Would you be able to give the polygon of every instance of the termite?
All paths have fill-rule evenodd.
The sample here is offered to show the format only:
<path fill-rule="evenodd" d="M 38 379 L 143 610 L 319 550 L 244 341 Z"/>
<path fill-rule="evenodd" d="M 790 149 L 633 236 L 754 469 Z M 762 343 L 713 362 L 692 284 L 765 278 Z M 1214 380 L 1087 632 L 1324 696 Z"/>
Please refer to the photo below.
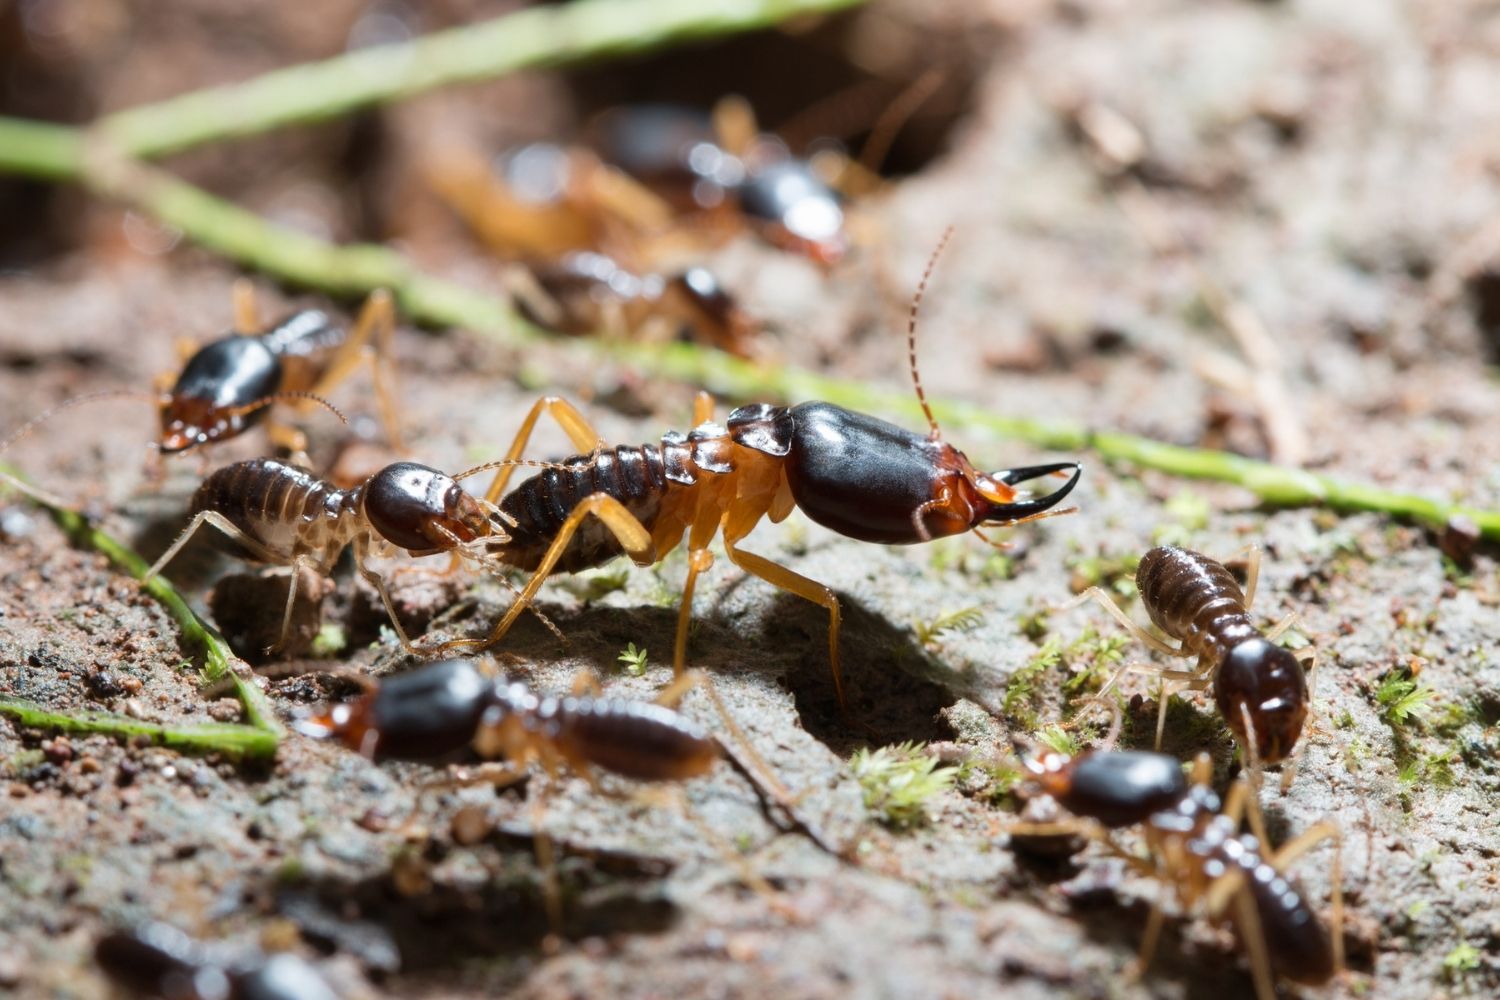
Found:
<path fill-rule="evenodd" d="M 829 650 L 837 697 L 844 704 L 838 653 L 840 601 L 830 588 L 738 546 L 763 517 L 778 523 L 799 507 L 815 521 L 853 539 L 884 544 L 911 544 L 971 531 L 983 537 L 982 525 L 1008 526 L 1043 517 L 1070 493 L 1082 472 L 1077 462 L 1058 462 L 988 473 L 977 470 L 963 453 L 944 440 L 923 391 L 916 364 L 915 337 L 918 307 L 946 233 L 914 295 L 908 323 L 908 360 L 918 398 L 929 423 L 926 436 L 828 402 L 809 402 L 790 407 L 762 403 L 739 407 L 721 425 L 713 421 L 713 399 L 701 392 L 695 405 L 693 431 L 663 435 L 659 443 L 608 448 L 576 407 L 557 397 L 544 397 L 531 408 L 485 496 L 508 522 L 506 537 L 481 543 L 491 558 L 533 572 L 518 599 L 484 639 L 455 639 L 441 645 L 439 652 L 487 647 L 500 639 L 553 571 L 576 572 L 625 554 L 642 567 L 656 562 L 686 538 L 689 555 L 674 649 L 674 673 L 682 677 L 696 577 L 712 564 L 709 541 L 721 534 L 728 558 L 742 570 L 827 608 L 830 617 Z M 503 491 L 542 412 L 552 415 L 583 454 L 556 463 L 507 494 Z M 1072 474 L 1062 487 L 1044 497 L 1024 498 L 1017 485 L 1066 471 Z"/>
<path fill-rule="evenodd" d="M 327 575 L 343 550 L 352 545 L 356 571 L 378 591 L 404 650 L 417 652 L 400 621 L 382 576 L 369 567 L 368 559 L 402 550 L 415 557 L 448 551 L 463 560 L 482 563 L 486 558 L 476 543 L 506 538 L 506 515 L 490 503 L 466 494 L 454 478 L 430 467 L 409 462 L 390 464 L 353 488 L 343 489 L 297 466 L 271 459 L 254 459 L 222 467 L 205 478 L 192 497 L 190 524 L 150 568 L 144 580 L 153 579 L 204 525 L 216 528 L 237 545 L 243 558 L 292 570 L 279 641 L 268 652 L 283 648 L 289 635 L 301 568 L 305 566 Z"/>
<path fill-rule="evenodd" d="M 252 285 L 243 279 L 234 285 L 234 332 L 204 344 L 187 357 L 180 372 L 156 393 L 131 390 L 105 391 L 72 399 L 30 420 L 0 444 L 0 454 L 57 412 L 92 401 L 123 398 L 144 399 L 158 407 L 160 429 L 153 446 L 162 454 L 183 454 L 232 439 L 259 423 L 277 401 L 326 403 L 321 397 L 350 375 L 359 364 L 370 364 L 380 415 L 388 441 L 399 450 L 401 445 L 397 412 L 387 376 L 395 313 L 389 292 L 372 292 L 352 328 L 345 328 L 322 310 L 299 310 L 265 327 L 260 323 Z M 298 455 L 305 449 L 305 437 L 293 428 L 273 424 L 268 428 L 273 442 Z M 7 481 L 58 506 L 71 507 L 67 502 L 6 477 Z"/>
<path fill-rule="evenodd" d="M 1159 671 L 1164 680 L 1180 681 L 1187 690 L 1204 690 L 1211 685 L 1219 712 L 1246 752 L 1252 770 L 1287 759 L 1299 737 L 1310 705 L 1307 678 L 1299 656 L 1275 644 L 1275 640 L 1297 620 L 1294 612 L 1263 634 L 1255 627 L 1248 612 L 1255 595 L 1259 572 L 1259 549 L 1251 548 L 1245 590 L 1223 564 L 1197 552 L 1167 545 L 1150 549 L 1140 560 L 1136 575 L 1137 590 L 1153 624 L 1180 643 L 1175 647 L 1137 626 L 1102 589 L 1093 586 L 1078 596 L 1069 608 L 1093 598 L 1135 637 L 1155 651 L 1175 657 L 1199 659 L 1195 669 Z M 1164 732 L 1167 698 L 1164 692 L 1159 704 L 1156 745 L 1160 749 Z M 1117 671 L 1096 697 L 1106 694 L 1132 666 Z"/>
<path fill-rule="evenodd" d="M 568 253 L 556 263 L 537 265 L 508 279 L 522 316 L 541 326 L 565 334 L 633 335 L 637 340 L 654 341 L 691 337 L 740 356 L 750 355 L 756 323 L 709 270 L 698 265 L 678 271 L 657 272 L 633 270 L 612 257 L 591 250 Z"/>
<path fill-rule="evenodd" d="M 160 923 L 148 923 L 131 929 L 108 932 L 95 945 L 95 960 L 110 978 L 133 992 L 169 1000 L 336 1000 L 337 995 L 310 963 L 292 953 L 244 955 L 230 960 L 216 954 L 218 949 L 205 946 L 174 927 Z"/>
<path fill-rule="evenodd" d="M 1338 828 L 1328 820 L 1315 825 L 1271 853 L 1266 840 L 1240 830 L 1245 809 L 1259 811 L 1247 782 L 1235 782 L 1224 801 L 1209 785 L 1210 767 L 1206 754 L 1196 758 L 1191 783 L 1174 757 L 1145 751 L 1109 751 L 1070 756 L 1050 752 L 1035 756 L 1018 747 L 1030 784 L 1093 826 L 1069 822 L 1017 825 L 1015 832 L 1030 835 L 1085 833 L 1100 841 L 1138 871 L 1168 887 L 1183 911 L 1198 907 L 1212 922 L 1233 924 L 1248 955 L 1259 1000 L 1275 1000 L 1275 975 L 1308 985 L 1325 984 L 1343 968 L 1341 871 Z M 1288 864 L 1325 839 L 1334 841 L 1331 936 L 1298 887 L 1283 874 Z M 1153 904 L 1137 966 L 1144 973 L 1154 952 L 1166 912 L 1159 897 Z M 1149 853 L 1145 859 L 1116 845 L 1110 832 L 1130 826 L 1141 826 Z"/>
<path fill-rule="evenodd" d="M 483 759 L 504 759 L 505 776 L 521 774 L 535 760 L 554 776 L 565 767 L 590 779 L 594 768 L 640 781 L 683 781 L 706 774 L 720 758 L 718 744 L 700 728 L 667 706 L 682 689 L 675 686 L 654 703 L 581 695 L 558 697 L 537 695 L 524 685 L 488 676 L 469 660 L 454 659 L 433 663 L 410 672 L 386 678 L 357 700 L 333 705 L 326 712 L 299 720 L 294 727 L 304 735 L 335 740 L 373 760 L 426 760 L 446 756 L 469 746 Z"/>

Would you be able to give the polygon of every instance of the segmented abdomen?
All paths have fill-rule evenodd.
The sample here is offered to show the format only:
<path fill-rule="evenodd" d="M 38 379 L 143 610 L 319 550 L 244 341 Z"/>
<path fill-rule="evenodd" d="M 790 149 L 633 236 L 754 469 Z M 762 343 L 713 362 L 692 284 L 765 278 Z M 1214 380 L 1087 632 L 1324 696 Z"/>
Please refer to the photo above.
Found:
<path fill-rule="evenodd" d="M 214 471 L 200 485 L 192 498 L 191 513 L 196 514 L 208 510 L 219 513 L 241 530 L 287 562 L 306 551 L 310 526 L 337 519 L 351 504 L 350 495 L 317 478 L 305 470 L 270 459 L 254 459 L 233 464 Z"/>
<path fill-rule="evenodd" d="M 707 772 L 718 758 L 717 746 L 701 729 L 677 713 L 657 704 L 611 699 L 575 698 L 553 699 L 544 699 L 534 716 L 570 760 L 580 761 L 639 781 L 682 781 Z"/>
<path fill-rule="evenodd" d="M 1243 592 L 1235 579 L 1223 565 L 1199 553 L 1170 546 L 1152 548 L 1142 557 L 1136 576 L 1137 587 L 1152 621 L 1167 634 L 1182 641 L 1189 651 L 1216 661 L 1233 645 L 1256 634 L 1246 611 Z"/>
<path fill-rule="evenodd" d="M 1334 973 L 1335 964 L 1329 934 L 1298 888 L 1263 856 L 1259 843 L 1252 835 L 1242 835 L 1219 844 L 1211 854 L 1226 866 L 1239 868 L 1254 904 L 1259 927 L 1254 929 L 1263 936 L 1270 963 L 1279 974 L 1298 982 L 1314 985 L 1326 982 Z M 1231 907 L 1229 914 L 1234 918 L 1237 912 Z"/>
<path fill-rule="evenodd" d="M 592 455 L 573 456 L 560 463 L 564 468 L 547 468 L 503 497 L 498 507 L 515 523 L 507 528 L 511 540 L 494 552 L 506 562 L 524 568 L 535 568 L 567 518 L 583 498 L 602 492 L 619 501 L 648 528 L 652 527 L 660 501 L 669 485 L 670 445 L 649 445 L 621 446 Z M 580 526 L 556 567 L 559 572 L 573 572 L 606 562 L 622 551 L 613 533 L 595 519 L 588 519 Z"/>

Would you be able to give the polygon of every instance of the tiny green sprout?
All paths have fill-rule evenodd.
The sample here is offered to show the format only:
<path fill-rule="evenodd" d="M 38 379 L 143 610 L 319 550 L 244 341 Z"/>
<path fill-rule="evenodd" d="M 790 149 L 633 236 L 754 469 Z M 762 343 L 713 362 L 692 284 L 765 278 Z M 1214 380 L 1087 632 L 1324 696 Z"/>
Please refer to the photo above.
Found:
<path fill-rule="evenodd" d="M 1340 729 L 1352 729 L 1355 725 L 1355 720 L 1352 714 L 1348 709 L 1344 709 L 1335 721 L 1335 726 Z"/>
<path fill-rule="evenodd" d="M 1385 678 L 1376 692 L 1376 699 L 1382 718 L 1391 726 L 1402 726 L 1414 721 L 1421 721 L 1426 712 L 1427 704 L 1436 694 L 1434 690 L 1418 682 L 1406 671 L 1394 671 Z"/>
<path fill-rule="evenodd" d="M 1007 682 L 1001 709 L 1006 716 L 1017 719 L 1029 726 L 1034 720 L 1031 703 L 1035 690 L 1036 682 L 1041 675 L 1059 664 L 1062 658 L 1062 646 L 1058 636 L 1051 636 L 1032 656 L 1028 662 L 1013 673 Z"/>
<path fill-rule="evenodd" d="M 1084 733 L 1067 730 L 1058 725 L 1052 725 L 1040 731 L 1035 734 L 1035 739 L 1058 753 L 1073 756 L 1083 752 Z"/>
<path fill-rule="evenodd" d="M 1481 963 L 1481 955 L 1478 949 L 1468 942 L 1461 942 L 1444 957 L 1443 964 L 1446 976 L 1451 980 L 1457 980 L 1478 969 Z"/>
<path fill-rule="evenodd" d="M 915 631 L 919 644 L 927 646 L 932 644 L 945 634 L 952 632 L 962 632 L 971 630 L 979 625 L 983 620 L 982 610 L 977 607 L 969 607 L 953 611 L 943 612 L 930 621 L 920 621 L 915 624 Z"/>
<path fill-rule="evenodd" d="M 1414 922 L 1430 907 L 1430 902 L 1426 900 L 1417 900 L 1410 904 L 1405 911 L 1405 915 L 1409 921 Z"/>
<path fill-rule="evenodd" d="M 862 789 L 864 805 L 884 824 L 896 829 L 909 829 L 927 822 L 926 802 L 935 795 L 953 786 L 958 774 L 956 766 L 939 766 L 937 759 L 923 752 L 924 744 L 908 742 L 875 750 L 861 749 L 851 758 L 851 769 Z"/>
<path fill-rule="evenodd" d="M 617 657 L 617 661 L 621 663 L 625 671 L 632 676 L 642 676 L 647 670 L 647 648 L 638 648 L 632 641 Z"/>
<path fill-rule="evenodd" d="M 325 622 L 320 627 L 310 646 L 310 653 L 314 658 L 323 659 L 335 657 L 346 649 L 348 643 L 346 630 L 336 622 Z"/>
<path fill-rule="evenodd" d="M 1153 542 L 1158 545 L 1184 545 L 1190 542 L 1193 536 L 1207 528 L 1212 513 L 1210 504 L 1205 498 L 1191 490 L 1184 489 L 1176 493 L 1165 502 L 1163 509 L 1169 520 L 1153 530 Z"/>

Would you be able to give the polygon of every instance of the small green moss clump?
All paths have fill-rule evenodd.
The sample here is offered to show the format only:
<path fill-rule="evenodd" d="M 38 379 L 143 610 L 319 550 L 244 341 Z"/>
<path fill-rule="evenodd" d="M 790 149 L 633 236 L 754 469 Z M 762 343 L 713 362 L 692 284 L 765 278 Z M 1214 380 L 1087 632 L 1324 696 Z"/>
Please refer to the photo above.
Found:
<path fill-rule="evenodd" d="M 880 822 L 895 829 L 910 829 L 928 822 L 926 804 L 932 797 L 953 786 L 959 773 L 957 766 L 940 766 L 937 759 L 923 752 L 924 744 L 907 742 L 874 750 L 864 749 L 857 751 L 851 760 L 851 768 L 862 789 L 864 805 Z"/>

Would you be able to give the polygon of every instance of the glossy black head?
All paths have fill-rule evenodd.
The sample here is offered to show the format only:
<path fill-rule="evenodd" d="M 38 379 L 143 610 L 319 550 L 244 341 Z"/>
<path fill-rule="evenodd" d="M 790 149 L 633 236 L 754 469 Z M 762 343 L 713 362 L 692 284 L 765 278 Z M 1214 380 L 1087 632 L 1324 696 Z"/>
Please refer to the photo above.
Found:
<path fill-rule="evenodd" d="M 325 715 L 299 720 L 294 727 L 305 735 L 335 739 L 373 759 L 425 759 L 445 756 L 469 745 L 487 708 L 496 703 L 496 684 L 468 661 L 450 659 L 384 679 L 375 691 L 355 701 L 332 706 Z"/>
<path fill-rule="evenodd" d="M 793 422 L 786 459 L 787 478 L 797 504 L 812 519 L 851 538 L 886 544 L 910 544 L 965 532 L 985 522 L 1009 522 L 1046 511 L 1068 495 L 1079 476 L 1077 463 L 1059 463 L 988 475 L 976 471 L 961 452 L 942 441 L 833 404 L 816 402 L 800 404 L 789 411 Z M 1073 469 L 1073 476 L 1061 489 L 1041 498 L 1020 500 L 1012 485 L 1041 475 Z"/>
<path fill-rule="evenodd" d="M 1291 652 L 1257 636 L 1237 644 L 1226 654 L 1215 676 L 1214 693 L 1219 713 L 1244 746 L 1247 738 L 1244 715 L 1249 715 L 1255 751 L 1261 761 L 1268 764 L 1284 760 L 1290 753 L 1300 735 L 1309 702 L 1305 672 Z"/>
<path fill-rule="evenodd" d="M 456 481 L 442 472 L 419 464 L 402 462 L 387 466 L 366 482 L 363 506 L 370 523 L 385 540 L 414 554 L 451 550 L 455 544 L 503 534 L 503 526 L 497 514 L 464 491 Z"/>
<path fill-rule="evenodd" d="M 790 158 L 777 160 L 755 169 L 737 192 L 742 212 L 764 225 L 769 239 L 787 249 L 802 253 L 821 263 L 830 264 L 841 258 L 846 250 L 845 219 L 839 196 L 803 160 Z"/>
<path fill-rule="evenodd" d="M 1113 828 L 1140 823 L 1159 811 L 1171 807 L 1187 793 L 1188 783 L 1180 762 L 1165 754 L 1141 751 L 1114 751 L 1087 754 L 1073 759 L 1071 770 L 1064 770 L 1068 780 L 1051 793 L 1061 805 L 1075 815 L 1092 818 L 1107 827 Z"/>
<path fill-rule="evenodd" d="M 245 414 L 231 413 L 236 408 L 248 406 L 280 391 L 283 377 L 282 363 L 257 336 L 231 335 L 204 346 L 188 361 L 162 405 L 160 447 L 163 452 L 173 453 L 231 438 L 263 418 L 265 411 L 261 408 Z"/>

